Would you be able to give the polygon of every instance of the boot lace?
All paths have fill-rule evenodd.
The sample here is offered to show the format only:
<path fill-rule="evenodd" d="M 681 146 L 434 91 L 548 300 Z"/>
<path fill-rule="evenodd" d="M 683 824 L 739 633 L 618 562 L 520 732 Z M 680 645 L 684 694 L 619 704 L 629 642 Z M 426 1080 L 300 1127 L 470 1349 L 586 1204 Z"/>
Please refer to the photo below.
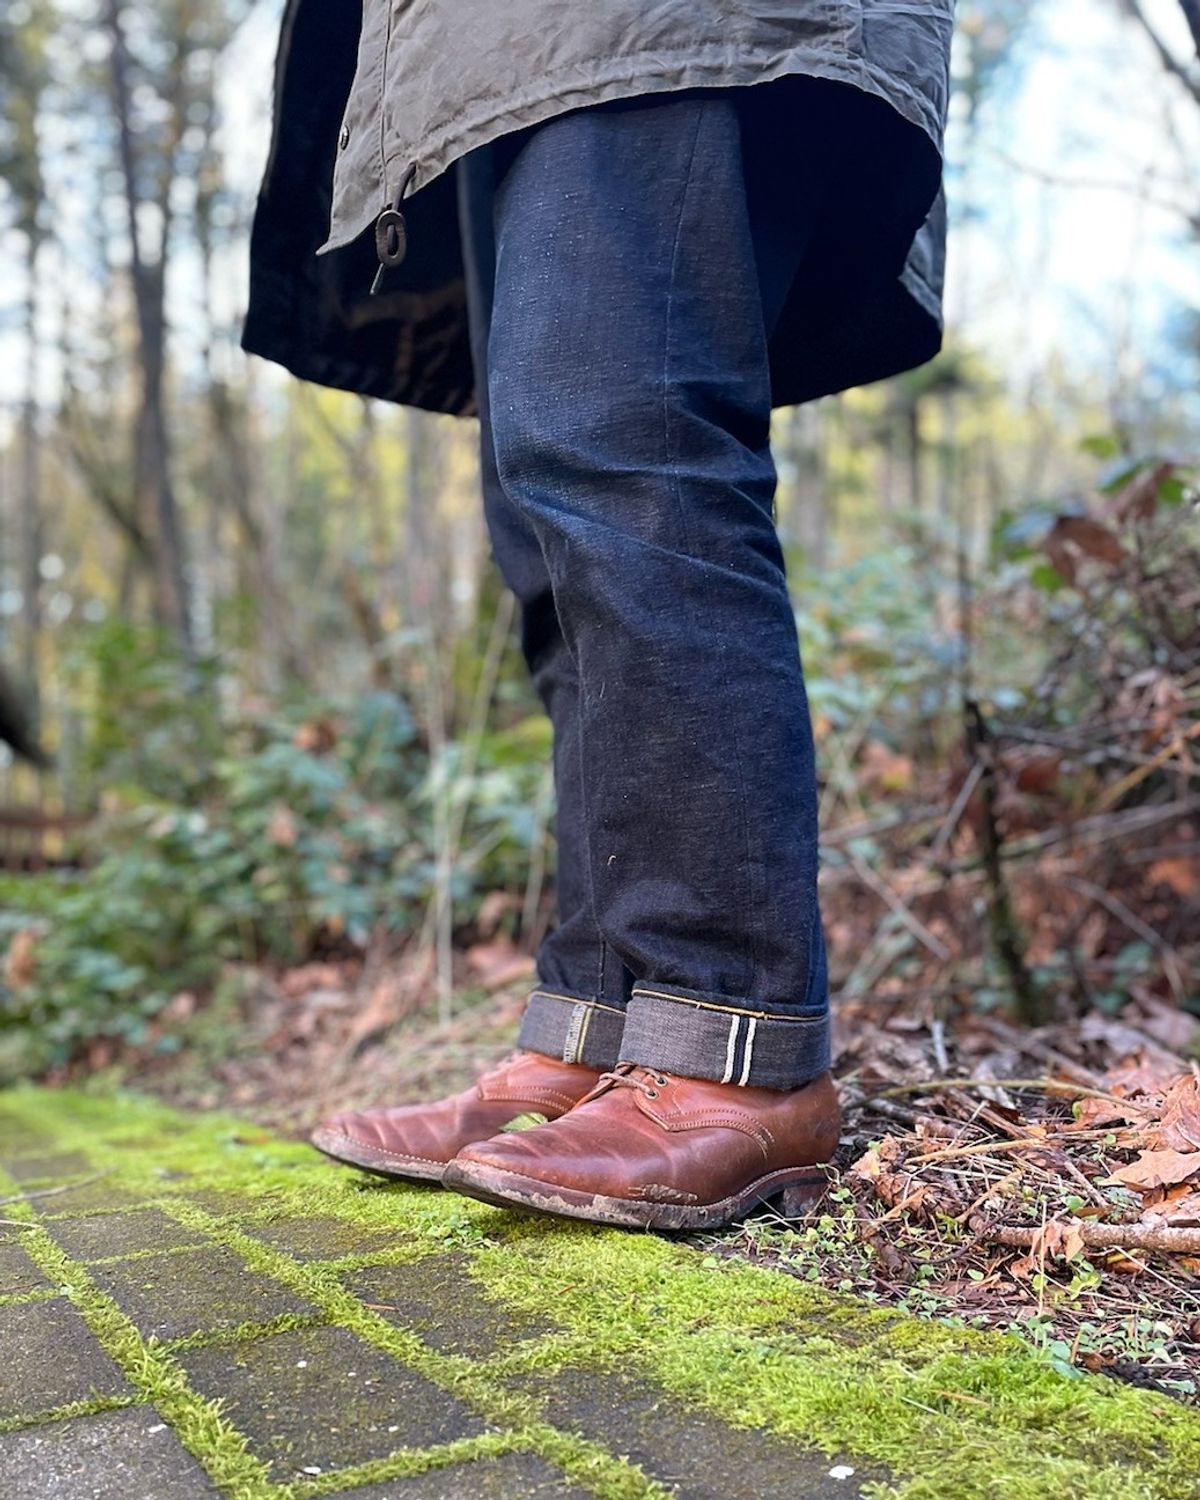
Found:
<path fill-rule="evenodd" d="M 654 1070 L 643 1068 L 631 1063 L 621 1063 L 613 1070 L 603 1074 L 597 1084 L 597 1091 L 605 1086 L 629 1087 L 637 1090 L 649 1099 L 656 1099 L 660 1091 L 669 1086 L 671 1080 L 669 1076 Z"/>

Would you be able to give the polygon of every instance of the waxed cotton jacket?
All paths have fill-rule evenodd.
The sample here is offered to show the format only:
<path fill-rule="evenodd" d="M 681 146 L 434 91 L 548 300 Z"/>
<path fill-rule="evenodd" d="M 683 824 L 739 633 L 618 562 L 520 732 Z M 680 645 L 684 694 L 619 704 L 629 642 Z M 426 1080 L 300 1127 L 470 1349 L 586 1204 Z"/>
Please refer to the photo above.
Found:
<path fill-rule="evenodd" d="M 313 0 L 287 0 L 277 61 L 274 126 L 251 244 L 251 292 L 243 345 L 308 380 L 426 408 L 466 415 L 475 407 L 452 165 L 470 150 L 576 107 L 671 90 L 715 87 L 748 89 L 748 99 L 787 98 L 801 129 L 779 133 L 789 148 L 821 152 L 835 185 L 822 228 L 774 333 L 771 352 L 774 404 L 790 404 L 899 372 L 932 357 L 940 345 L 945 219 L 940 183 L 954 0 L 586 0 Z M 778 161 L 779 192 L 789 191 L 787 154 Z"/>

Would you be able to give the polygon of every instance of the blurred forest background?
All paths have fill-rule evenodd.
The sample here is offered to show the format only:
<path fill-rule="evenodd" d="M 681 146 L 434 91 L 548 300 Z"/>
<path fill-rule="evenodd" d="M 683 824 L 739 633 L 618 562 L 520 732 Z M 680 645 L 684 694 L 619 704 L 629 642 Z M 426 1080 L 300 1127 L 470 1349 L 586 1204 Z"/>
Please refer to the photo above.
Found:
<path fill-rule="evenodd" d="M 365 1061 L 382 1070 L 494 1046 L 514 1017 L 552 906 L 553 840 L 548 726 L 522 674 L 512 605 L 491 564 L 476 497 L 475 427 L 306 387 L 238 352 L 248 230 L 266 138 L 275 4 L 230 0 L 7 0 L 0 18 L 0 704 L 12 743 L 0 762 L 0 1077 L 133 1076 L 199 1099 L 312 1101 Z M 780 523 L 790 561 L 820 754 L 826 916 L 841 1014 L 906 1016 L 923 1026 L 1001 1013 L 1025 1023 L 1117 1015 L 1189 1051 L 1200 1001 L 1200 12 L 1195 0 L 960 0 L 949 174 L 953 219 L 950 325 L 943 356 L 913 375 L 777 415 Z"/>

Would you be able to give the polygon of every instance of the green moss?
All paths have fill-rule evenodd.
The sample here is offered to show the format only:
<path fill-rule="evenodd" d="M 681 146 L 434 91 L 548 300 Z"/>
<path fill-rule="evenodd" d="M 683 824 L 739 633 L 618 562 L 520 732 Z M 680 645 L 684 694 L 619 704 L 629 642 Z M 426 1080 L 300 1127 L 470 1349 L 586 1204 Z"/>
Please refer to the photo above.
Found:
<path fill-rule="evenodd" d="M 93 1415 L 131 1405 L 138 1401 L 136 1396 L 114 1396 L 97 1397 L 68 1403 L 46 1412 L 38 1413 L 36 1417 L 14 1416 L 0 1420 L 0 1434 L 17 1431 L 30 1426 L 51 1423 L 75 1417 Z"/>
<path fill-rule="evenodd" d="M 304 1500 L 478 1456 L 526 1450 L 562 1467 L 570 1479 L 607 1500 L 666 1494 L 634 1466 L 549 1422 L 525 1376 L 576 1367 L 619 1369 L 739 1426 L 759 1428 L 887 1469 L 895 1478 L 867 1492 L 900 1500 L 1042 1500 L 1053 1493 L 1077 1500 L 1192 1500 L 1200 1464 L 1200 1414 L 1155 1395 L 1087 1376 L 1066 1377 L 1016 1339 L 903 1317 L 762 1269 L 709 1257 L 667 1240 L 514 1216 L 441 1192 L 379 1181 L 327 1166 L 308 1149 L 218 1116 L 185 1121 L 152 1100 L 22 1091 L 5 1095 L 5 1107 L 23 1128 L 62 1151 L 83 1150 L 113 1184 L 226 1247 L 315 1307 L 314 1317 L 255 1324 L 162 1346 L 142 1340 L 108 1297 L 40 1231 L 25 1238 L 37 1266 L 69 1293 L 143 1400 L 153 1400 L 231 1500 Z M 218 1409 L 192 1392 L 173 1353 L 214 1342 L 250 1338 L 319 1320 L 344 1327 L 473 1407 L 496 1429 L 485 1436 L 392 1457 L 287 1486 L 274 1483 Z M 401 1263 L 451 1250 L 485 1294 L 520 1316 L 552 1316 L 558 1329 L 482 1360 L 431 1348 L 407 1328 L 397 1327 L 348 1291 L 342 1278 L 352 1266 Z M 395 1248 L 305 1261 L 245 1231 L 256 1224 L 319 1217 L 392 1232 Z M 17 1205 L 9 1215 L 32 1222 L 37 1205 Z"/>
<path fill-rule="evenodd" d="M 246 1453 L 244 1439 L 221 1415 L 217 1405 L 196 1396 L 170 1355 L 151 1341 L 144 1341 L 113 1301 L 96 1288 L 84 1270 L 60 1251 L 43 1231 L 27 1235 L 25 1245 L 32 1259 L 54 1283 L 64 1289 L 99 1342 L 106 1349 L 142 1401 L 153 1404 L 217 1484 L 243 1500 L 279 1500 L 278 1488 L 268 1484 L 263 1466 Z M 30 1214 L 28 1207 L 20 1203 L 8 1209 L 14 1219 Z"/>
<path fill-rule="evenodd" d="M 50 1300 L 61 1294 L 56 1287 L 46 1287 L 18 1293 L 11 1293 L 0 1295 L 0 1308 Z"/>
<path fill-rule="evenodd" d="M 325 1319 L 318 1315 L 284 1314 L 269 1320 L 244 1322 L 236 1325 L 210 1330 L 203 1330 L 190 1335 L 159 1341 L 159 1347 L 173 1354 L 204 1348 L 233 1344 L 267 1337 L 279 1333 L 303 1330 L 324 1325 Z"/>

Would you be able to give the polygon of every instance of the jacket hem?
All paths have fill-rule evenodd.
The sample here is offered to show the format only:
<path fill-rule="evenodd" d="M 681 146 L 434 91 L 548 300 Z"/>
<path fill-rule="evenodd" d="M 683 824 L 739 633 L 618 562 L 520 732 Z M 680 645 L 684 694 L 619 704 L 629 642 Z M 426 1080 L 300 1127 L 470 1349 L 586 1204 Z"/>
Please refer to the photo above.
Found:
<path fill-rule="evenodd" d="M 790 76 L 808 76 L 854 87 L 889 104 L 901 117 L 922 130 L 941 153 L 943 128 L 929 101 L 891 73 L 872 67 L 865 58 L 833 59 L 818 49 L 797 49 L 769 61 L 742 59 L 732 65 L 724 51 L 719 60 L 698 59 L 694 50 L 673 57 L 654 54 L 655 72 L 616 72 L 598 79 L 594 70 L 573 87 L 558 73 L 544 75 L 539 95 L 501 109 L 485 107 L 470 115 L 465 111 L 423 134 L 427 144 L 420 157 L 413 146 L 395 146 L 386 153 L 383 196 L 387 201 L 396 163 L 404 171 L 416 161 L 412 192 L 428 186 L 468 152 L 498 136 L 546 122 L 561 113 L 591 104 L 694 88 L 751 87 Z M 357 238 L 386 203 L 371 207 L 365 199 L 360 208 L 338 218 L 317 254 L 337 250 Z M 579 65 L 574 63 L 566 75 L 579 73 Z"/>

